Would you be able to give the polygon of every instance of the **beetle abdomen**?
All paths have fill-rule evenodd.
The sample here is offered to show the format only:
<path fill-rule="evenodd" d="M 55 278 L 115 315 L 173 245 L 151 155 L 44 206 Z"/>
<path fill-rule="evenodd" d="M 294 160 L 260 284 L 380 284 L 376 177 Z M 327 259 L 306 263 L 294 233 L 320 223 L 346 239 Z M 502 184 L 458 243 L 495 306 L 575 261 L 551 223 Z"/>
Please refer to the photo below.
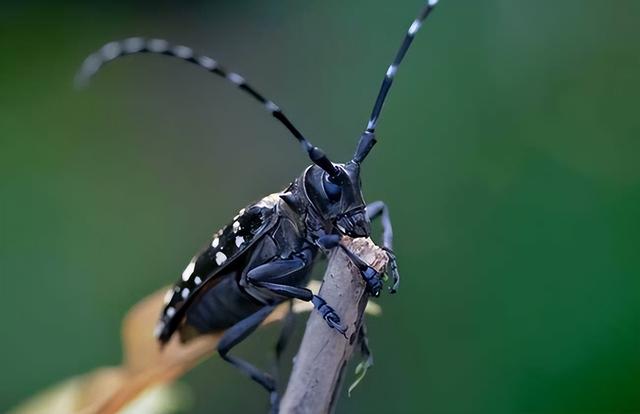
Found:
<path fill-rule="evenodd" d="M 200 296 L 186 312 L 186 325 L 192 326 L 200 333 L 212 332 L 228 328 L 248 316 L 256 312 L 262 305 L 253 300 L 241 290 L 234 275 L 224 275 L 218 284 Z"/>

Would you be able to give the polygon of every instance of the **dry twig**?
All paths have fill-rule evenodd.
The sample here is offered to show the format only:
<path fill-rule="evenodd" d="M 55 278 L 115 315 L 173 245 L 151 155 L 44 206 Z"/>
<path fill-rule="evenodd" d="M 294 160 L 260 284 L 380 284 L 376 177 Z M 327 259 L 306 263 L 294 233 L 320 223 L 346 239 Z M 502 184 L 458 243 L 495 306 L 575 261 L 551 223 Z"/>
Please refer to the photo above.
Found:
<path fill-rule="evenodd" d="M 343 324 L 347 325 L 346 339 L 336 331 L 329 328 L 317 311 L 311 313 L 288 385 L 280 406 L 280 414 L 323 414 L 333 411 L 340 389 L 345 368 L 354 351 L 368 298 L 362 278 L 359 272 L 341 249 L 336 249 L 330 258 L 328 267 L 319 294 L 340 316 Z M 346 245 L 356 254 L 377 270 L 382 270 L 387 263 L 387 254 L 369 239 L 355 239 L 346 241 Z"/>

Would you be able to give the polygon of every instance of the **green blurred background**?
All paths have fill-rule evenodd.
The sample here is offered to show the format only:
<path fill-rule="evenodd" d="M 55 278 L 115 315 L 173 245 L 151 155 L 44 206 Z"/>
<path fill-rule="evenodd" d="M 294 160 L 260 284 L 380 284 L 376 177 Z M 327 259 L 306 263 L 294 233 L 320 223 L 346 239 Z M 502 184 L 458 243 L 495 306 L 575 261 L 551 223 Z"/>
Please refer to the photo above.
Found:
<path fill-rule="evenodd" d="M 444 0 L 416 40 L 398 76 L 379 126 L 379 142 L 362 171 L 366 200 L 384 199 L 391 209 L 403 282 L 399 295 L 380 298 L 385 314 L 368 322 L 376 366 L 350 399 L 343 396 L 338 413 L 640 413 L 640 149 L 638 103 L 640 92 L 640 2 L 633 0 L 600 1 Z M 107 41 L 135 35 L 164 37 L 208 54 L 242 74 L 283 108 L 303 131 L 337 161 L 349 158 L 375 98 L 381 77 L 422 1 L 353 0 L 349 1 L 241 0 L 237 1 L 131 3 L 4 3 L 0 8 L 0 243 L 2 336 L 0 358 L 0 408 L 2 412 L 58 380 L 120 361 L 119 327 L 122 316 L 139 298 L 176 279 L 193 253 L 242 206 L 287 184 L 308 162 L 292 139 L 262 108 L 219 79 L 188 65 L 157 56 L 130 57 L 106 68 L 84 93 L 71 90 L 72 76 L 84 57 Z M 215 357 L 184 378 L 193 392 L 189 412 L 265 412 L 266 394 Z M 266 366 L 277 328 L 261 330 L 239 349 L 241 354 Z"/>

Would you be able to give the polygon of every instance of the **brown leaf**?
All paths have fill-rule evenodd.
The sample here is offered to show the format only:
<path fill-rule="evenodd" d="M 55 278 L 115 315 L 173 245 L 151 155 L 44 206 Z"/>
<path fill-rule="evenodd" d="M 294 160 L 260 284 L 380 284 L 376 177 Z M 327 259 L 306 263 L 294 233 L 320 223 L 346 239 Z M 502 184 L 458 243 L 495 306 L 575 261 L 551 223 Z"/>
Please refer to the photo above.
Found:
<path fill-rule="evenodd" d="M 145 298 L 139 302 L 128 312 L 123 321 L 122 330 L 123 361 L 121 365 L 116 367 L 101 367 L 87 374 L 71 378 L 37 395 L 13 411 L 12 414 L 106 414 L 117 413 L 137 399 L 143 392 L 163 384 L 169 384 L 179 378 L 204 359 L 213 355 L 219 340 L 224 332 L 199 336 L 183 344 L 176 334 L 162 349 L 153 334 L 154 327 L 162 309 L 166 287 Z M 288 305 L 284 304 L 277 308 L 264 323 L 266 324 L 282 319 L 288 311 Z M 294 313 L 302 313 L 312 309 L 307 302 L 294 301 Z M 379 306 L 371 303 L 370 314 L 380 314 Z M 320 284 L 311 282 L 309 287 L 316 293 Z"/>
<path fill-rule="evenodd" d="M 180 377 L 196 365 L 203 359 L 213 354 L 223 332 L 199 336 L 186 343 L 180 342 L 179 335 L 174 335 L 162 349 L 153 335 L 153 329 L 162 308 L 165 288 L 148 297 L 134 306 L 124 319 L 122 331 L 124 359 L 122 368 L 125 373 L 125 378 L 120 387 L 116 389 L 96 413 L 104 414 L 115 413 L 121 408 L 134 399 L 144 390 L 156 384 L 170 382 Z M 279 306 L 265 322 L 265 324 L 281 319 L 287 312 L 286 306 Z"/>
<path fill-rule="evenodd" d="M 198 337 L 186 343 L 181 343 L 176 334 L 162 350 L 152 333 L 163 305 L 163 300 L 167 287 L 147 297 L 134 306 L 125 316 L 122 327 L 123 361 L 119 367 L 101 367 L 87 374 L 71 378 L 35 396 L 14 410 L 11 414 L 103 414 L 116 413 L 134 401 L 145 391 L 162 384 L 168 384 L 179 378 L 203 359 L 212 355 L 223 332 Z M 265 324 L 281 319 L 286 313 L 288 309 L 285 304 L 275 310 L 265 322 Z"/>

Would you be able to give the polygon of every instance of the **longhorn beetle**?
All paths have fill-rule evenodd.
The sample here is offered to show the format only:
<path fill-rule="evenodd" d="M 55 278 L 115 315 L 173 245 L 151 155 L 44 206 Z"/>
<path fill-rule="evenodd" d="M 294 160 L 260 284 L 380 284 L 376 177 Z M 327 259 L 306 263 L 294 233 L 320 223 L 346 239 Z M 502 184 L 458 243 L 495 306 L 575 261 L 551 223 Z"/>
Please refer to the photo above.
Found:
<path fill-rule="evenodd" d="M 83 85 L 105 64 L 123 56 L 140 53 L 162 54 L 192 63 L 227 80 L 262 104 L 300 143 L 312 162 L 285 190 L 269 195 L 239 211 L 230 224 L 218 231 L 207 246 L 190 261 L 181 277 L 167 293 L 164 306 L 155 333 L 160 343 L 165 344 L 177 330 L 183 340 L 208 332 L 226 329 L 218 345 L 219 355 L 271 392 L 272 409 L 277 410 L 278 396 L 274 379 L 247 362 L 229 354 L 230 350 L 253 332 L 278 304 L 295 298 L 311 302 L 329 326 L 344 335 L 346 330 L 338 315 L 323 299 L 304 288 L 319 250 L 324 253 L 335 248 L 341 248 L 359 270 L 371 294 L 378 297 L 382 287 L 381 275 L 347 248 L 340 240 L 345 235 L 356 238 L 370 236 L 370 221 L 381 216 L 383 231 L 383 247 L 389 258 L 386 271 L 394 281 L 389 290 L 393 293 L 398 289 L 399 279 L 395 255 L 392 250 L 392 228 L 387 206 L 380 201 L 365 205 L 361 191 L 360 166 L 376 142 L 375 131 L 382 108 L 399 66 L 421 25 L 433 10 L 438 0 L 428 0 L 412 23 L 383 80 L 366 128 L 360 137 L 353 159 L 345 163 L 333 163 L 322 150 L 310 143 L 272 100 L 267 99 L 236 73 L 225 70 L 211 57 L 196 54 L 187 46 L 172 46 L 166 40 L 134 37 L 106 44 L 86 59 L 76 77 L 77 84 Z"/>

